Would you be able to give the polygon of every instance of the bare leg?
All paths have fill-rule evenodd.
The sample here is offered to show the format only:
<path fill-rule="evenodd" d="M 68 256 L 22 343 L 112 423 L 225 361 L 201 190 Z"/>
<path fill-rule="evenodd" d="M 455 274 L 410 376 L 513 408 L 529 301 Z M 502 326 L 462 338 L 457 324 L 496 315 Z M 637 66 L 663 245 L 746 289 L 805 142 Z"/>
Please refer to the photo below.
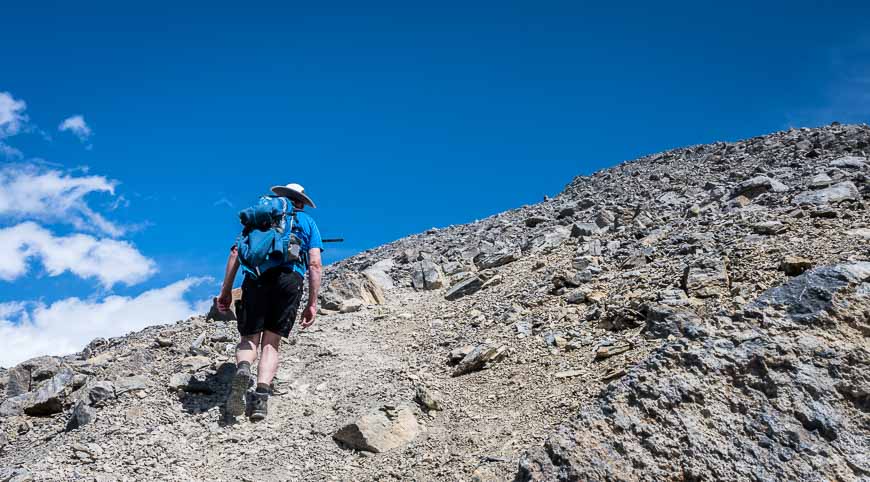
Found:
<path fill-rule="evenodd" d="M 236 357 L 237 363 L 244 361 L 248 362 L 249 364 L 253 364 L 257 357 L 257 348 L 260 343 L 262 333 L 258 333 L 256 334 L 242 337 L 236 349 Z"/>
<path fill-rule="evenodd" d="M 276 373 L 278 365 L 279 357 L 278 353 L 281 340 L 281 335 L 270 331 L 264 331 L 261 342 L 261 350 L 260 359 L 258 367 L 258 384 L 271 384 L 272 380 Z"/>

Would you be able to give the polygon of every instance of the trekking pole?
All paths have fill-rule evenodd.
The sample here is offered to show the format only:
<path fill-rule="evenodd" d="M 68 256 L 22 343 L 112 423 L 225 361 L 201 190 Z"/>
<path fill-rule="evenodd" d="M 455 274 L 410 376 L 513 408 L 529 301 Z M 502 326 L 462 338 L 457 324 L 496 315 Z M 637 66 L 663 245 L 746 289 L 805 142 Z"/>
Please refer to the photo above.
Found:
<path fill-rule="evenodd" d="M 325 239 L 322 239 L 322 242 L 325 243 L 339 243 L 344 241 L 344 239 L 342 238 L 329 238 Z"/>

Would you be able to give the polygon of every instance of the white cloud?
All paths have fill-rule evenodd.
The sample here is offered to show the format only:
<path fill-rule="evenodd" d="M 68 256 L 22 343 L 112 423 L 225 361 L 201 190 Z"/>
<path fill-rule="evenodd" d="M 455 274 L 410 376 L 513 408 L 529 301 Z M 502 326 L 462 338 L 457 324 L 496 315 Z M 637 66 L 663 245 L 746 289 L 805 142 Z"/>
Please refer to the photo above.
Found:
<path fill-rule="evenodd" d="M 78 352 L 94 338 L 119 336 L 153 325 L 171 322 L 202 313 L 202 303 L 192 303 L 185 300 L 184 295 L 195 285 L 209 280 L 209 278 L 187 278 L 164 287 L 147 291 L 135 297 L 109 296 L 100 300 L 89 301 L 73 297 L 57 301 L 48 305 L 36 302 L 20 302 L 0 303 L 0 337 L 3 341 L 3 349 L 0 353 L 0 366 L 9 367 L 27 359 L 41 355 L 64 355 Z"/>
<path fill-rule="evenodd" d="M 92 134 L 92 130 L 85 121 L 82 115 L 75 115 L 65 119 L 59 126 L 58 130 L 62 132 L 68 131 L 74 134 L 83 143 L 87 141 Z"/>
<path fill-rule="evenodd" d="M 82 278 L 95 278 L 104 286 L 109 288 L 118 283 L 130 285 L 143 281 L 156 272 L 156 265 L 154 261 L 144 256 L 129 242 L 110 239 L 100 239 L 84 234 L 77 234 L 61 237 L 57 237 L 44 228 L 32 222 L 25 222 L 14 226 L 0 229 L 0 253 L 4 253 L 0 260 L 0 279 L 10 281 L 27 274 L 31 258 L 38 258 L 50 276 L 57 276 L 68 271 Z"/>
<path fill-rule="evenodd" d="M 11 164 L 0 167 L 0 215 L 16 219 L 31 219 L 72 224 L 77 229 L 100 232 L 113 236 L 119 236 L 126 232 L 124 228 L 107 220 L 100 214 L 92 210 L 84 200 L 88 194 L 101 192 L 113 195 L 117 182 L 102 176 L 77 176 L 33 164 Z"/>
<path fill-rule="evenodd" d="M 10 160 L 15 160 L 23 158 L 23 153 L 19 150 L 4 143 L 0 142 L 0 157 Z"/>
<path fill-rule="evenodd" d="M 0 139 L 11 136 L 16 135 L 26 123 L 28 119 L 24 112 L 27 104 L 23 101 L 14 99 L 9 92 L 0 92 Z"/>

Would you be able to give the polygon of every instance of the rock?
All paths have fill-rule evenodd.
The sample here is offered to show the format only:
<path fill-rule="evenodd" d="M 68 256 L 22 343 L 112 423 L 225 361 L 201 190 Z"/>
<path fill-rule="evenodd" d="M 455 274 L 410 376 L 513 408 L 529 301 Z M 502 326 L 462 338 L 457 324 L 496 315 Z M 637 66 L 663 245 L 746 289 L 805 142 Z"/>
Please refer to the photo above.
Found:
<path fill-rule="evenodd" d="M 835 160 L 830 163 L 829 166 L 837 168 L 854 169 L 864 169 L 867 167 L 866 158 L 853 156 L 846 156 Z"/>
<path fill-rule="evenodd" d="M 29 392 L 31 387 L 31 379 L 30 370 L 19 365 L 8 371 L 8 379 L 5 392 L 6 392 L 6 398 L 12 398 Z"/>
<path fill-rule="evenodd" d="M 344 426 L 332 436 L 335 440 L 352 449 L 380 453 L 403 446 L 411 441 L 421 433 L 421 429 L 411 409 L 407 407 L 400 407 L 396 409 L 385 407 L 365 414 L 355 421 Z"/>
<path fill-rule="evenodd" d="M 531 216 L 524 221 L 525 226 L 533 228 L 537 226 L 548 221 L 548 219 L 544 217 L 536 216 Z"/>
<path fill-rule="evenodd" d="M 785 192 L 789 190 L 788 186 L 774 179 L 764 176 L 757 176 L 739 183 L 736 188 L 732 191 L 731 198 L 733 199 L 742 196 L 751 199 L 761 194 L 768 192 L 774 192 L 778 193 Z"/>
<path fill-rule="evenodd" d="M 530 239 L 526 246 L 526 250 L 532 253 L 542 252 L 559 246 L 569 238 L 570 234 L 570 230 L 564 226 L 555 226 Z"/>
<path fill-rule="evenodd" d="M 439 267 L 430 260 L 424 260 L 414 264 L 411 274 L 412 286 L 418 290 L 430 290 L 439 289 L 444 286 L 444 278 Z"/>
<path fill-rule="evenodd" d="M 615 217 L 614 214 L 607 210 L 603 210 L 598 212 L 594 220 L 595 224 L 601 229 L 607 228 L 613 225 L 615 221 Z"/>
<path fill-rule="evenodd" d="M 148 380 L 145 376 L 140 375 L 136 376 L 133 376 L 121 378 L 114 382 L 114 387 L 116 395 L 119 396 L 128 392 L 142 390 L 146 389 Z"/>
<path fill-rule="evenodd" d="M 690 339 L 697 339 L 706 335 L 707 331 L 703 327 L 703 322 L 699 316 L 692 311 L 661 305 L 652 304 L 645 307 L 646 319 L 643 333 L 648 338 L 666 338 L 673 336 L 679 337 L 684 336 Z"/>
<path fill-rule="evenodd" d="M 488 362 L 494 361 L 499 352 L 496 348 L 485 345 L 478 345 L 459 362 L 452 373 L 453 378 L 459 376 L 483 369 Z"/>
<path fill-rule="evenodd" d="M 845 181 L 820 190 L 816 190 L 806 191 L 796 196 L 793 201 L 795 205 L 807 205 L 822 206 L 850 200 L 855 201 L 860 200 L 860 194 L 856 186 L 851 181 Z"/>
<path fill-rule="evenodd" d="M 483 282 L 479 276 L 473 275 L 451 287 L 445 294 L 445 298 L 448 300 L 456 300 L 465 296 L 471 295 L 481 289 Z"/>
<path fill-rule="evenodd" d="M 576 212 L 576 208 L 574 207 L 565 207 L 560 210 L 557 219 L 561 219 L 568 218 L 574 216 Z"/>
<path fill-rule="evenodd" d="M 567 295 L 565 299 L 568 304 L 580 304 L 586 302 L 587 298 L 587 291 L 580 289 L 582 290 L 577 290 L 573 291 Z"/>
<path fill-rule="evenodd" d="M 689 300 L 684 290 L 678 290 L 672 289 L 670 290 L 664 290 L 658 293 L 657 298 L 660 304 L 672 306 L 684 306 L 689 304 Z"/>
<path fill-rule="evenodd" d="M 204 368 L 208 367 L 212 365 L 212 361 L 210 358 L 203 356 L 191 356 L 182 359 L 179 363 L 182 369 L 186 370 L 190 373 L 196 372 Z"/>
<path fill-rule="evenodd" d="M 765 221 L 752 225 L 752 230 L 758 234 L 767 235 L 777 235 L 782 233 L 786 231 L 787 226 L 782 223 L 778 221 Z"/>
<path fill-rule="evenodd" d="M 35 386 L 39 382 L 52 378 L 62 369 L 61 364 L 58 358 L 50 356 L 41 356 L 23 362 L 18 366 L 30 370 L 31 386 Z"/>
<path fill-rule="evenodd" d="M 321 295 L 322 304 L 325 309 L 335 311 L 339 311 L 342 303 L 347 300 L 354 299 L 360 300 L 366 304 L 381 304 L 385 303 L 385 298 L 382 290 L 372 278 L 364 274 L 350 272 L 346 272 L 337 278 L 330 281 L 328 286 Z"/>
<path fill-rule="evenodd" d="M 622 344 L 624 345 L 608 346 L 600 346 L 596 348 L 595 355 L 595 360 L 601 360 L 609 358 L 626 352 L 631 350 L 632 346 L 628 344 Z"/>
<path fill-rule="evenodd" d="M 353 298 L 348 300 L 344 300 L 339 307 L 339 313 L 350 313 L 360 311 L 364 305 L 363 301 L 355 298 Z"/>
<path fill-rule="evenodd" d="M 828 187 L 834 183 L 833 179 L 826 173 L 819 173 L 811 179 L 809 183 L 809 187 L 813 189 L 818 189 Z"/>
<path fill-rule="evenodd" d="M 90 404 L 95 406 L 99 406 L 111 399 L 115 398 L 115 392 L 114 385 L 108 381 L 98 381 L 87 388 L 87 399 Z"/>
<path fill-rule="evenodd" d="M 442 410 L 441 396 L 438 392 L 432 391 L 423 385 L 417 385 L 415 392 L 415 399 L 421 406 L 421 407 L 427 411 L 438 411 Z"/>
<path fill-rule="evenodd" d="M 165 348 L 173 346 L 173 342 L 170 338 L 161 336 L 158 336 L 155 340 L 156 344 L 160 347 Z"/>
<path fill-rule="evenodd" d="M 393 268 L 393 264 L 392 260 L 384 260 L 364 270 L 363 274 L 367 276 L 383 291 L 392 290 L 395 286 L 394 280 L 387 272 Z"/>
<path fill-rule="evenodd" d="M 702 259 L 697 261 L 685 269 L 683 279 L 683 288 L 689 296 L 704 298 L 720 296 L 728 296 L 730 285 L 727 267 L 727 258 L 720 258 L 712 257 Z"/>
<path fill-rule="evenodd" d="M 66 426 L 66 430 L 73 430 L 82 427 L 91 423 L 96 419 L 96 410 L 82 400 L 79 400 L 74 407 Z"/>
<path fill-rule="evenodd" d="M 471 345 L 467 345 L 460 347 L 456 348 L 449 353 L 448 358 L 448 364 L 454 365 L 458 363 L 474 350 L 475 347 Z"/>
<path fill-rule="evenodd" d="M 813 265 L 812 261 L 799 256 L 786 256 L 779 265 L 779 269 L 789 276 L 797 276 L 801 274 L 812 267 Z"/>
<path fill-rule="evenodd" d="M 574 223 L 571 228 L 570 235 L 571 237 L 592 236 L 598 233 L 600 229 L 598 225 L 594 223 Z"/>
<path fill-rule="evenodd" d="M 69 368 L 62 368 L 55 376 L 39 385 L 35 390 L 6 400 L 0 406 L 0 417 L 4 417 L 25 414 L 32 416 L 46 416 L 61 412 L 66 394 L 73 382 L 74 374 Z"/>
<path fill-rule="evenodd" d="M 503 252 L 487 253 L 482 253 L 475 258 L 474 262 L 480 270 L 495 268 L 514 262 L 520 258 L 520 253 L 515 251 L 501 251 Z"/>
<path fill-rule="evenodd" d="M 0 482 L 29 482 L 33 481 L 32 474 L 27 469 L 19 468 L 0 467 Z"/>
<path fill-rule="evenodd" d="M 182 372 L 173 374 L 170 378 L 168 386 L 172 390 L 179 391 L 183 391 L 187 387 L 189 383 L 193 378 L 193 374 Z"/>

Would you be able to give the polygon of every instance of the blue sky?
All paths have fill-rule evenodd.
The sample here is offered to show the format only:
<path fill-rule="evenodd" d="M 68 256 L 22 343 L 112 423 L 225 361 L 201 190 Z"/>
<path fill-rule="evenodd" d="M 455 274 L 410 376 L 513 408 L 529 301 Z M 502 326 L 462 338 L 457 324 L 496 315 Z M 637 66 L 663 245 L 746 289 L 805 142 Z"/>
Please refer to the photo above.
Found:
<path fill-rule="evenodd" d="M 33 2 L 4 5 L 0 23 L 0 92 L 25 105 L 15 130 L 0 130 L 7 176 L 27 174 L 34 185 L 59 176 L 72 186 L 90 185 L 70 208 L 68 193 L 40 200 L 59 204 L 57 216 L 0 206 L 0 229 L 16 242 L 19 270 L 0 279 L 0 320 L 12 334 L 48 322 L 51 307 L 59 314 L 75 297 L 83 309 L 103 310 L 108 332 L 186 314 L 214 292 L 221 273 L 227 249 L 238 232 L 236 213 L 274 184 L 301 182 L 319 205 L 312 213 L 325 236 L 347 239 L 325 252 L 327 262 L 431 227 L 467 222 L 558 193 L 573 177 L 670 147 L 749 137 L 791 127 L 867 121 L 870 112 L 870 6 L 865 2 L 734 2 L 713 7 L 696 2 L 613 4 L 574 2 L 440 2 L 427 6 L 406 2 L 337 2 L 327 7 L 298 2 L 243 4 L 236 2 L 81 2 Z M 77 233 L 91 237 L 93 246 L 111 246 L 100 261 L 121 270 L 111 275 L 95 274 L 91 250 L 79 261 L 91 268 L 51 265 L 42 250 L 70 244 L 59 238 Z M 131 325 L 111 328 L 120 310 L 146 301 L 141 294 L 152 289 L 160 302 Z M 51 236 L 38 249 L 19 240 L 35 232 L 9 231 L 29 221 Z"/>

